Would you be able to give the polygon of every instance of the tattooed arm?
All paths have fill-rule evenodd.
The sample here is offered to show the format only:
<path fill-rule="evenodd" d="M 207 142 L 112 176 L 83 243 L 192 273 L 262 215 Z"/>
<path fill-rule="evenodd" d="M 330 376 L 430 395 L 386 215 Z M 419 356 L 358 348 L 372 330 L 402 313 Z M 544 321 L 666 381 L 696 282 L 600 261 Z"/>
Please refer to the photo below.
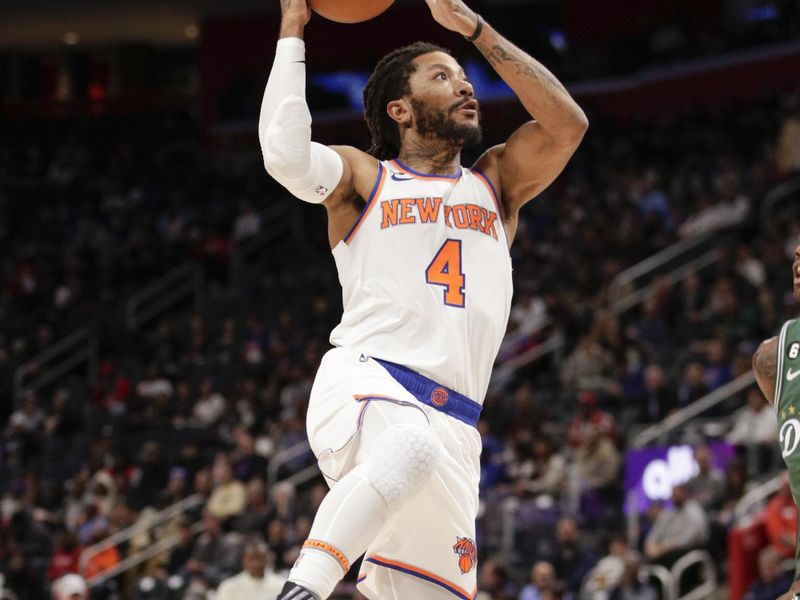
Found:
<path fill-rule="evenodd" d="M 762 392 L 770 403 L 774 403 L 777 363 L 778 339 L 775 336 L 761 343 L 753 356 L 752 363 L 752 368 L 757 382 Z"/>
<path fill-rule="evenodd" d="M 483 22 L 480 34 L 474 42 L 498 74 L 513 90 L 527 111 L 535 120 L 525 124 L 512 134 L 507 143 L 491 149 L 480 159 L 478 164 L 495 182 L 499 181 L 508 217 L 514 216 L 519 207 L 545 189 L 562 170 L 582 139 L 589 124 L 585 114 L 554 75 L 540 63 L 508 41 L 487 23 Z M 460 0 L 426 0 L 435 20 L 445 27 L 466 36 L 473 36 L 478 26 L 480 17 Z"/>

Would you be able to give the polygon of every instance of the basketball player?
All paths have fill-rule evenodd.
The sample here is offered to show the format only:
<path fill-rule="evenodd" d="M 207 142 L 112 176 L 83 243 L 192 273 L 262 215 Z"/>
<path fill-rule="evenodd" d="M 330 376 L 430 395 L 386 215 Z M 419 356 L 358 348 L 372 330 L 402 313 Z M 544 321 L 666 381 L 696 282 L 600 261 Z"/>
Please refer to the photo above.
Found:
<path fill-rule="evenodd" d="M 762 342 L 753 357 L 753 370 L 758 384 L 767 399 L 772 402 L 777 415 L 779 430 L 779 441 L 783 458 L 787 466 L 793 496 L 796 504 L 800 493 L 800 404 L 800 334 L 800 319 L 792 319 L 783 324 L 779 337 L 774 337 Z M 800 537 L 796 541 L 796 557 L 795 580 L 789 591 L 778 600 L 789 600 L 800 597 Z M 794 250 L 795 260 L 792 266 L 794 299 L 800 303 L 800 243 Z"/>
<path fill-rule="evenodd" d="M 548 70 L 505 39 L 460 0 L 426 0 L 435 21 L 474 43 L 535 119 L 524 124 L 503 144 L 488 149 L 470 169 L 460 165 L 461 148 L 480 141 L 479 105 L 460 65 L 443 48 L 419 42 L 390 53 L 378 63 L 364 91 L 365 117 L 373 139 L 369 152 L 342 146 L 325 147 L 311 141 L 311 118 L 305 99 L 305 58 L 303 32 L 311 14 L 305 0 L 283 0 L 280 38 L 261 109 L 259 132 L 266 170 L 298 199 L 324 205 L 328 214 L 328 234 L 343 290 L 344 315 L 330 338 L 335 347 L 323 357 L 311 394 L 306 424 L 312 448 L 331 489 L 319 508 L 309 536 L 279 598 L 285 600 L 325 599 L 357 558 L 365 554 L 358 587 L 369 599 L 471 599 L 476 588 L 475 520 L 478 508 L 480 437 L 475 427 L 509 314 L 512 286 L 509 250 L 521 206 L 544 190 L 562 170 L 588 128 L 585 114 Z"/>

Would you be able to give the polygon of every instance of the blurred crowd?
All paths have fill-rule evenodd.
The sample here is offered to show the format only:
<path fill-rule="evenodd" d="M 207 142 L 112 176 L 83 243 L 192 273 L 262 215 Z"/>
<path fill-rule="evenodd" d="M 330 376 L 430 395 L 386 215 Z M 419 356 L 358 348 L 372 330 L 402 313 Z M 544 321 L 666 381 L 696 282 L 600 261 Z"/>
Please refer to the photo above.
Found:
<path fill-rule="evenodd" d="M 14 369 L 70 331 L 89 322 L 100 329 L 100 363 L 92 381 L 71 375 L 4 405 L 0 455 L 0 565 L 5 587 L 21 600 L 46 598 L 50 583 L 75 573 L 103 580 L 92 588 L 93 598 L 202 598 L 216 588 L 220 597 L 243 597 L 237 589 L 269 589 L 293 563 L 326 487 L 319 477 L 293 483 L 284 479 L 314 462 L 308 450 L 284 454 L 305 440 L 304 415 L 313 376 L 340 312 L 322 216 L 304 209 L 307 237 L 264 247 L 273 263 L 302 244 L 305 278 L 323 283 L 299 290 L 271 284 L 228 286 L 231 248 L 265 229 L 264 211 L 282 195 L 262 171 L 257 147 L 224 143 L 206 156 L 192 121 L 171 114 L 113 124 L 114 137 L 102 133 L 109 123 L 59 127 L 30 137 L 12 128 L 0 140 L 0 246 L 4 280 L 0 301 L 0 372 L 9 391 Z M 638 518 L 631 536 L 619 536 L 625 525 L 621 479 L 625 450 L 637 425 L 655 423 L 748 371 L 755 346 L 795 312 L 790 297 L 790 257 L 800 234 L 800 223 L 760 217 L 764 193 L 797 172 L 797 102 L 789 97 L 619 129 L 598 119 L 564 176 L 523 213 L 513 251 L 516 295 L 501 363 L 557 334 L 563 339 L 562 350 L 524 368 L 488 395 L 479 428 L 484 444 L 481 486 L 479 599 L 657 598 L 655 589 L 638 577 L 642 564 L 670 565 L 690 548 L 705 548 L 722 562 L 734 507 L 756 475 L 776 469 L 774 418 L 760 393 L 753 388 L 710 410 L 717 425 L 692 438 L 698 474 L 673 490 L 670 505 L 656 503 Z M 126 296 L 190 257 L 201 264 L 210 282 L 203 307 L 178 309 L 137 330 L 126 329 L 119 309 Z M 627 310 L 616 310 L 609 282 L 622 270 L 682 239 L 708 235 L 713 255 L 707 266 L 676 281 L 654 276 L 651 295 Z M 776 504 L 773 533 L 759 584 L 769 590 L 777 558 L 788 556 L 789 523 Z M 724 439 L 742 449 L 722 473 L 712 465 L 705 441 Z M 142 526 L 132 538 L 79 559 L 83 550 L 132 525 Z M 128 557 L 155 547 L 146 560 L 119 576 L 103 577 Z M 155 513 L 184 500 L 186 511 L 150 528 Z M 341 588 L 341 597 L 351 597 L 352 576 Z"/>

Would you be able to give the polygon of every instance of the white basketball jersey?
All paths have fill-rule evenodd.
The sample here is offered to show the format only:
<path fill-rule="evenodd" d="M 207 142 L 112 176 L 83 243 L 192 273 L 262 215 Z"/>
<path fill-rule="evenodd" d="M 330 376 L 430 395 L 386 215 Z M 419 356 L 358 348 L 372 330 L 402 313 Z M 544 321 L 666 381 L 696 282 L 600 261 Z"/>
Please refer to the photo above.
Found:
<path fill-rule="evenodd" d="M 371 356 L 406 366 L 482 404 L 486 392 L 495 358 L 506 330 L 512 294 L 511 262 L 497 195 L 486 175 L 463 167 L 457 176 L 435 176 L 416 172 L 397 160 L 380 162 L 377 180 L 360 218 L 346 238 L 333 249 L 343 293 L 344 312 L 341 322 L 331 334 L 332 345 L 353 348 Z"/>

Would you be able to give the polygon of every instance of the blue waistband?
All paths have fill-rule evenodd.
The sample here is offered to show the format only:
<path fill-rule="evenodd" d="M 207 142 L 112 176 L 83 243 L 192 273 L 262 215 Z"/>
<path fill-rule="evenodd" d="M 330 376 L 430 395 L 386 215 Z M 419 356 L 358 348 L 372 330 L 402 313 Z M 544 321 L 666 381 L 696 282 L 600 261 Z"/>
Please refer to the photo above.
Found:
<path fill-rule="evenodd" d="M 404 366 L 380 359 L 374 359 L 384 367 L 396 381 L 421 402 L 469 425 L 475 427 L 479 419 L 482 408 L 480 404 L 457 392 L 445 387 L 430 379 Z"/>

